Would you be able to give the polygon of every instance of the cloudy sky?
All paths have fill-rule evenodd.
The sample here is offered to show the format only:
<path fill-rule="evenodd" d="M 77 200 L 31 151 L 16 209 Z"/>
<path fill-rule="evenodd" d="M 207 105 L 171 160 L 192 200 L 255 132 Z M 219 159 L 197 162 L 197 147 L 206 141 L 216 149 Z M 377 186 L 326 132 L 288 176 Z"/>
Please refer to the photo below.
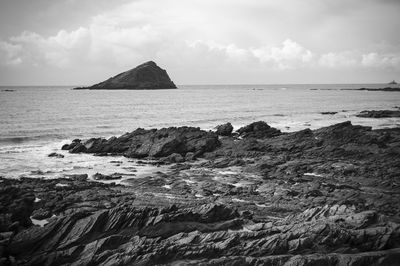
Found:
<path fill-rule="evenodd" d="M 178 84 L 257 84 L 296 83 L 378 83 L 400 78 L 400 0 L 189 0 L 0 0 L 0 85 L 90 85 L 152 59 L 167 70 L 173 80 Z"/>

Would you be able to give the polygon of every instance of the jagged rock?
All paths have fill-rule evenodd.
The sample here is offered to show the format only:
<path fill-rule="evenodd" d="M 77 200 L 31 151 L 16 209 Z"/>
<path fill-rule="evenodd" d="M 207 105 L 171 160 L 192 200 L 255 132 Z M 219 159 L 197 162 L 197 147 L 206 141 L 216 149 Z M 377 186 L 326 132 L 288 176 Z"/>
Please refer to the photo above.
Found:
<path fill-rule="evenodd" d="M 380 261 L 392 261 L 400 256 L 396 255 L 400 242 L 400 228 L 398 224 L 379 224 L 377 217 L 373 219 L 370 213 L 356 213 L 349 207 L 336 205 L 309 209 L 297 215 L 289 216 L 285 219 L 265 224 L 246 223 L 247 219 L 252 219 L 248 212 L 238 212 L 224 205 L 208 204 L 196 207 L 179 209 L 175 206 L 164 208 L 145 208 L 119 207 L 94 213 L 80 212 L 70 216 L 62 217 L 43 227 L 35 227 L 19 233 L 13 238 L 8 248 L 9 252 L 21 262 L 29 260 L 31 264 L 69 264 L 73 263 L 81 265 L 102 264 L 127 264 L 154 265 L 184 261 L 195 264 L 212 260 L 216 262 L 227 263 L 240 261 L 244 265 L 251 265 L 256 261 L 262 262 L 287 263 L 329 262 L 334 264 L 345 261 L 351 266 L 361 262 Z M 352 215 L 358 218 L 349 219 Z"/>
<path fill-rule="evenodd" d="M 166 89 L 176 89 L 176 87 L 169 77 L 166 71 L 158 66 L 153 61 L 149 61 L 138 66 L 128 71 L 119 74 L 103 82 L 94 85 L 89 87 L 80 87 L 74 89 L 84 89 L 97 90 L 101 89 L 110 90 L 124 89 L 129 90 L 143 90 Z"/>
<path fill-rule="evenodd" d="M 12 257 L 21 265 L 151 265 L 164 264 L 207 265 L 211 263 L 227 265 L 308 265 L 313 264 L 342 265 L 396 264 L 399 258 L 400 236 L 400 209 L 397 203 L 400 199 L 398 179 L 400 148 L 400 128 L 375 130 L 346 122 L 315 130 L 310 129 L 263 138 L 239 138 L 228 136 L 220 139 L 217 146 L 206 152 L 201 160 L 179 164 L 146 177 L 136 177 L 126 181 L 128 186 L 108 185 L 87 180 L 70 178 L 51 180 L 40 179 L 0 180 L 3 191 L 15 186 L 24 193 L 11 193 L 14 203 L 31 194 L 40 199 L 34 202 L 32 216 L 43 217 L 50 215 L 49 223 L 43 227 L 33 226 L 25 229 L 17 222 L 9 222 L 5 231 L 13 230 L 14 236 L 7 239 L 5 256 Z M 88 151 L 122 155 L 129 151 L 145 154 L 157 150 L 171 151 L 174 156 L 196 156 L 195 149 L 185 153 L 188 143 L 195 140 L 189 136 L 200 136 L 199 139 L 217 138 L 217 134 L 190 128 L 172 128 L 159 130 L 138 130 L 119 137 L 78 142 Z M 155 159 L 141 162 L 150 165 L 157 165 L 161 162 Z M 4 208 L 6 214 L 1 213 L 0 217 L 10 217 L 12 209 Z M 67 186 L 58 187 L 61 182 Z"/>
<path fill-rule="evenodd" d="M 185 156 L 188 152 L 192 152 L 195 156 L 199 156 L 206 152 L 214 150 L 219 144 L 218 138 L 215 133 L 203 131 L 198 128 L 188 127 L 180 127 L 178 128 L 172 127 L 169 128 L 145 130 L 140 128 L 130 133 L 128 133 L 117 138 L 113 137 L 107 140 L 99 138 L 90 139 L 83 143 L 80 142 L 72 143 L 72 147 L 69 151 L 73 153 L 83 152 L 88 153 L 110 153 L 119 154 L 133 158 L 156 157 L 166 157 L 175 153 Z"/>
<path fill-rule="evenodd" d="M 222 136 L 230 136 L 233 130 L 233 128 L 232 124 L 228 122 L 228 123 L 220 125 L 219 124 L 216 128 L 216 134 Z"/>
<path fill-rule="evenodd" d="M 42 219 L 50 218 L 51 216 L 51 212 L 49 210 L 43 209 L 37 209 L 39 210 L 35 210 L 32 214 L 31 218 L 39 220 L 44 220 Z"/>
<path fill-rule="evenodd" d="M 70 150 L 72 149 L 79 144 L 80 144 L 81 140 L 79 139 L 74 139 L 71 144 L 64 144 L 61 149 L 64 150 Z"/>
<path fill-rule="evenodd" d="M 258 138 L 258 139 L 275 137 L 276 136 L 281 135 L 281 131 L 275 128 L 270 127 L 268 124 L 263 121 L 259 121 L 250 124 L 237 130 L 237 131 L 240 135 L 241 136 L 245 138 L 249 137 Z"/>

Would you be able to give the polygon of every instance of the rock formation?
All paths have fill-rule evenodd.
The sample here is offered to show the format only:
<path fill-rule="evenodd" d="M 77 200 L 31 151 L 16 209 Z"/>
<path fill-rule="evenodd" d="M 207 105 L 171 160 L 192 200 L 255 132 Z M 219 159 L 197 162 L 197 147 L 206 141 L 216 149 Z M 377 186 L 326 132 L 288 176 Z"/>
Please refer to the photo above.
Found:
<path fill-rule="evenodd" d="M 94 153 L 98 154 L 105 153 L 119 154 L 127 157 L 134 158 L 156 157 L 157 158 L 166 157 L 176 153 L 185 156 L 189 152 L 194 153 L 194 156 L 199 156 L 206 152 L 214 150 L 219 144 L 217 135 L 212 132 L 208 132 L 192 127 L 171 127 L 169 128 L 145 130 L 140 128 L 130 133 L 117 137 L 113 137 L 107 140 L 100 138 L 93 138 L 83 142 L 79 140 L 75 140 L 70 144 L 64 145 L 61 149 L 68 150 L 72 153 Z"/>
<path fill-rule="evenodd" d="M 111 90 L 116 90 L 120 89 L 127 90 L 143 90 L 166 89 L 175 89 L 176 87 L 174 83 L 173 83 L 165 70 L 156 65 L 156 63 L 152 61 L 149 61 L 138 66 L 128 71 L 119 74 L 107 80 L 89 87 L 80 87 L 74 89 L 85 89 L 96 90 L 100 89 Z"/>
<path fill-rule="evenodd" d="M 232 124 L 228 122 L 228 123 L 220 125 L 219 124 L 216 128 L 216 134 L 222 136 L 230 136 L 232 134 L 233 128 Z"/>
<path fill-rule="evenodd" d="M 356 115 L 357 117 L 372 118 L 379 118 L 396 117 L 400 117 L 400 111 L 398 110 L 365 110 Z"/>
<path fill-rule="evenodd" d="M 282 133 L 263 122 L 258 122 L 240 129 L 241 136 L 233 135 L 218 139 L 215 133 L 188 127 L 149 130 L 139 129 L 121 136 L 108 139 L 75 140 L 62 148 L 75 152 L 98 153 L 102 155 L 117 154 L 133 157 L 151 157 L 159 163 L 171 163 L 168 171 L 158 172 L 153 175 L 126 180 L 125 185 L 107 184 L 88 180 L 88 175 L 77 175 L 54 179 L 0 179 L 0 265 L 178 265 L 397 265 L 400 260 L 400 188 L 398 180 L 400 169 L 400 128 L 375 130 L 345 122 L 315 130 L 308 129 L 289 133 Z M 38 221 L 45 222 L 44 226 L 32 225 Z M 98 174 L 94 178 L 111 179 Z M 195 157 L 203 158 L 194 162 Z"/>
<path fill-rule="evenodd" d="M 281 134 L 280 130 L 277 129 L 269 126 L 268 124 L 263 121 L 259 121 L 250 124 L 239 129 L 237 131 L 240 135 L 241 136 L 247 138 L 245 137 L 262 138 L 267 138 L 277 136 Z"/>

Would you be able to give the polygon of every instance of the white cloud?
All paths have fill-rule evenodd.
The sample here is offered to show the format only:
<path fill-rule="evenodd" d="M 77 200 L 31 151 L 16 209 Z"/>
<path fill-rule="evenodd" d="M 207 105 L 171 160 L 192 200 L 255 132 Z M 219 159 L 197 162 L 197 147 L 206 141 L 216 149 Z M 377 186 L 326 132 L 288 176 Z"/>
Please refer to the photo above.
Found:
<path fill-rule="evenodd" d="M 292 69 L 307 65 L 312 62 L 313 57 L 313 53 L 309 50 L 306 49 L 297 43 L 289 39 L 287 39 L 282 43 L 282 47 L 273 47 L 265 46 L 267 47 L 256 48 L 252 49 L 252 53 L 263 63 L 270 63 L 275 68 L 282 70 L 288 69 Z"/>
<path fill-rule="evenodd" d="M 7 42 L 0 41 L 0 64 L 5 65 L 16 65 L 21 64 L 22 60 L 19 55 L 20 55 L 22 49 L 21 45 L 16 44 L 12 44 Z"/>
<path fill-rule="evenodd" d="M 356 52 L 351 52 L 348 51 L 344 52 L 331 52 L 321 55 L 318 62 L 320 66 L 332 68 L 353 67 L 358 65 L 359 63 L 359 54 L 358 56 Z"/>
<path fill-rule="evenodd" d="M 388 68 L 386 67 L 400 69 L 400 53 L 396 54 L 386 54 L 382 55 L 375 52 L 371 52 L 373 53 L 363 54 L 362 57 L 361 63 L 363 67 L 384 68 Z"/>
<path fill-rule="evenodd" d="M 358 51 L 346 51 L 342 52 L 332 52 L 321 55 L 318 64 L 323 67 L 336 68 L 366 68 L 383 69 L 387 68 L 398 69 L 400 70 L 400 53 L 387 54 L 385 53 L 371 52 L 364 54 Z"/>
<path fill-rule="evenodd" d="M 35 66 L 48 65 L 59 67 L 65 67 L 82 60 L 90 47 L 90 34 L 88 30 L 84 28 L 80 28 L 74 31 L 68 32 L 64 30 L 59 31 L 56 35 L 46 38 L 36 33 L 30 32 L 24 32 L 18 36 L 10 38 L 10 42 L 5 43 L 9 46 L 17 47 L 19 48 L 12 51 L 5 49 L 0 49 L 7 53 L 9 57 L 13 55 L 19 57 L 19 64 L 30 64 Z"/>

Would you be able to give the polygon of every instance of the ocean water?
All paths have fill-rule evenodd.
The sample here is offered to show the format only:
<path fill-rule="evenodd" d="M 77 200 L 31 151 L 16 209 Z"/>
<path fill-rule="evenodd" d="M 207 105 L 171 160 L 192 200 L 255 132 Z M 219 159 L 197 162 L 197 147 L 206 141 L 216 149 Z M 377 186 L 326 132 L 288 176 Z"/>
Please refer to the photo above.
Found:
<path fill-rule="evenodd" d="M 283 131 L 293 131 L 306 128 L 313 129 L 349 120 L 356 124 L 371 126 L 375 128 L 396 127 L 400 126 L 400 118 L 374 119 L 358 118 L 354 115 L 363 110 L 393 109 L 400 105 L 400 92 L 384 92 L 340 90 L 365 87 L 372 88 L 386 87 L 386 84 L 359 84 L 311 85 L 203 85 L 181 86 L 176 90 L 136 91 L 123 90 L 115 91 L 107 91 L 71 90 L 71 87 L 0 87 L 0 176 L 15 178 L 22 176 L 38 176 L 57 177 L 77 173 L 109 173 L 118 172 L 133 175 L 146 174 L 151 170 L 123 157 L 113 158 L 71 154 L 59 151 L 61 146 L 75 138 L 108 137 L 131 131 L 139 127 L 146 128 L 156 128 L 187 125 L 211 130 L 220 123 L 231 122 L 236 128 L 261 119 Z M 48 154 L 55 151 L 66 155 L 62 159 L 46 157 Z M 322 115 L 321 112 L 339 112 L 333 115 Z"/>

